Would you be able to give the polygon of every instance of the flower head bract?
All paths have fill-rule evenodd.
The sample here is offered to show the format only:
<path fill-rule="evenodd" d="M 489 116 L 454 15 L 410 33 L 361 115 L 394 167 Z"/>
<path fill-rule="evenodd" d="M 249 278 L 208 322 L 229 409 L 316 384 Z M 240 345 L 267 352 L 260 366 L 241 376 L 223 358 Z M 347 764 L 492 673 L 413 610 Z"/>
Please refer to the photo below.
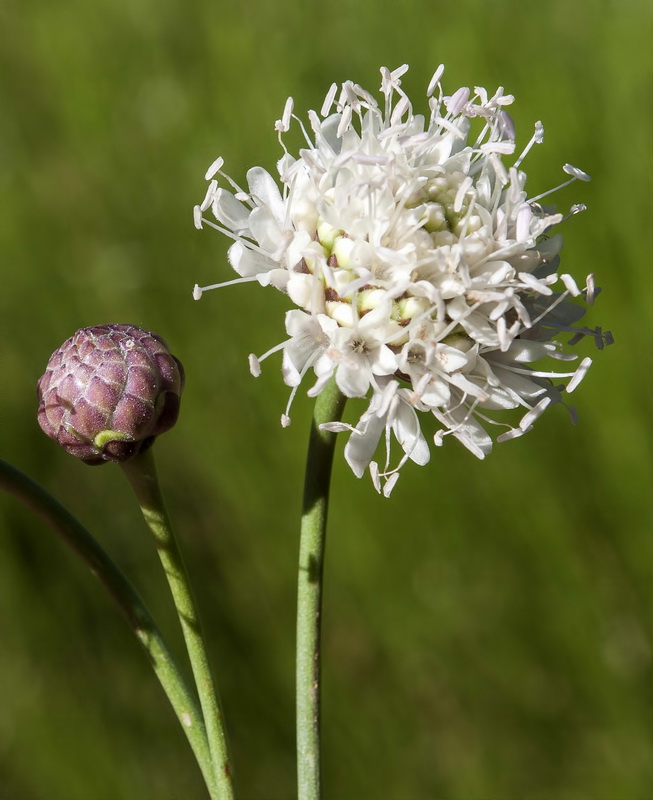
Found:
<path fill-rule="evenodd" d="M 560 336 L 572 343 L 589 334 L 601 349 L 611 335 L 576 325 L 585 311 L 573 298 L 591 303 L 595 293 L 592 275 L 581 290 L 571 276 L 558 271 L 561 236 L 553 231 L 566 217 L 539 204 L 545 194 L 529 198 L 521 165 L 528 151 L 543 139 L 543 125 L 538 122 L 530 142 L 516 158 L 514 125 L 505 108 L 514 101 L 499 88 L 492 97 L 482 88 L 462 88 L 447 97 L 442 91 L 440 66 L 428 86 L 428 115 L 416 114 L 400 83 L 406 67 L 382 71 L 381 104 L 366 90 L 350 81 L 330 87 L 320 112 L 308 112 L 308 127 L 294 115 L 291 97 L 276 128 L 284 154 L 278 164 L 279 183 L 260 166 L 249 169 L 244 190 L 223 172 L 220 158 L 207 170 L 208 190 L 203 203 L 195 208 L 195 226 L 210 225 L 233 239 L 227 258 L 240 278 L 226 283 L 252 281 L 284 291 L 297 307 L 286 314 L 287 339 L 259 358 L 250 356 L 250 369 L 257 376 L 264 357 L 283 350 L 283 379 L 293 389 L 281 423 L 288 425 L 292 397 L 309 372 L 315 377 L 308 394 L 315 397 L 333 377 L 343 394 L 370 400 L 356 426 L 333 422 L 329 429 L 350 432 L 344 455 L 357 477 L 369 469 L 376 488 L 389 494 L 405 461 L 427 464 L 431 454 L 420 425 L 420 415 L 431 414 L 441 426 L 434 439 L 437 446 L 450 433 L 481 459 L 493 448 L 489 426 L 504 426 L 499 442 L 527 433 L 540 413 L 577 387 L 592 362 L 587 357 L 571 370 L 563 365 L 577 357 L 564 349 Z M 292 156 L 282 140 L 294 119 L 299 125 L 307 146 Z M 518 408 L 524 412 L 515 426 L 500 420 L 501 411 Z M 565 164 L 568 182 L 590 179 L 583 171 Z M 382 467 L 373 459 L 381 437 L 386 441 L 386 461 Z M 404 451 L 397 464 L 391 467 L 390 451 L 393 437 Z M 195 299 L 211 287 L 194 287 Z M 567 217 L 585 209 L 574 205 Z M 541 366 L 546 360 L 562 369 Z M 204 216 L 210 208 L 216 221 Z"/>

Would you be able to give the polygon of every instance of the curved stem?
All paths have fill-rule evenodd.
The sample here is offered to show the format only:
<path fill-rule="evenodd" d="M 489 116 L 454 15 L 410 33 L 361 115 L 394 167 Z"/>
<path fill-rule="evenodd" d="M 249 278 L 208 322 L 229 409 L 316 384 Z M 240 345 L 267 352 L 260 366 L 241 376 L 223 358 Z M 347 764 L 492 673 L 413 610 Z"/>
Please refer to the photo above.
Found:
<path fill-rule="evenodd" d="M 232 776 L 222 712 L 213 679 L 196 606 L 193 596 L 190 582 L 173 529 L 168 516 L 159 486 L 152 449 L 120 464 L 135 493 L 146 521 L 154 537 L 158 553 L 169 584 L 184 636 L 205 722 L 209 748 L 215 776 L 216 800 L 233 800 L 234 795 Z"/>
<path fill-rule="evenodd" d="M 318 800 L 321 792 L 320 765 L 320 640 L 324 553 L 330 481 L 336 434 L 319 429 L 320 424 L 340 420 L 346 400 L 332 380 L 316 399 L 307 457 L 300 539 L 298 582 L 296 677 L 298 800 Z"/>
<path fill-rule="evenodd" d="M 202 772 L 212 797 L 217 797 L 203 717 L 193 693 L 188 688 L 184 678 L 151 614 L 134 588 L 110 556 L 74 516 L 43 488 L 26 475 L 0 458 L 0 487 L 22 502 L 44 520 L 80 558 L 104 586 L 118 606 L 148 655 L 154 671 L 180 722 Z"/>

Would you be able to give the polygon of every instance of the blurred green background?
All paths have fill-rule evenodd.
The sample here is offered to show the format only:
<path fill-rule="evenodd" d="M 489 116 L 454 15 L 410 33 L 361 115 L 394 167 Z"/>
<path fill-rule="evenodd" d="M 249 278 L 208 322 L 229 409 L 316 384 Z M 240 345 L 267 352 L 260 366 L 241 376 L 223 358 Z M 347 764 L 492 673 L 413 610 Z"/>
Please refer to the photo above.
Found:
<path fill-rule="evenodd" d="M 43 436 L 35 422 L 35 384 L 52 350 L 80 326 L 125 321 L 158 331 L 186 365 L 188 380 L 181 421 L 157 446 L 160 472 L 196 585 L 224 697 L 243 800 L 289 800 L 294 794 L 293 649 L 297 529 L 310 401 L 298 396 L 289 430 L 278 424 L 288 394 L 273 358 L 257 381 L 248 373 L 247 356 L 282 341 L 286 296 L 254 285 L 232 287 L 192 302 L 192 285 L 230 279 L 225 238 L 192 226 L 192 208 L 205 194 L 204 170 L 220 153 L 237 181 L 253 163 L 272 169 L 281 153 L 272 127 L 290 93 L 300 114 L 319 106 L 330 82 L 352 79 L 376 91 L 380 66 L 412 65 L 403 83 L 419 111 L 426 86 L 438 63 L 446 63 L 444 87 L 503 85 L 518 98 L 513 112 L 520 145 L 529 140 L 535 120 L 544 120 L 547 141 L 526 160 L 531 196 L 557 184 L 567 160 L 592 174 L 593 182 L 564 189 L 554 199 L 562 209 L 583 201 L 590 210 L 566 224 L 563 265 L 580 279 L 594 270 L 604 291 L 587 320 L 613 330 L 618 343 L 602 353 L 574 399 L 581 422 L 574 428 L 561 407 L 548 412 L 529 436 L 500 446 L 482 463 L 449 438 L 424 469 L 408 464 L 390 501 L 376 496 L 368 479 L 355 480 L 337 451 L 328 549 L 324 627 L 324 756 L 326 800 L 646 800 L 653 795 L 651 460 L 651 169 L 653 13 L 649 0 L 553 0 L 545 5 L 508 0 L 301 3 L 205 0 L 2 0 L 0 18 L 0 455 L 33 475 L 71 508 L 125 567 L 174 641 L 181 643 L 151 541 L 118 469 L 78 464 Z M 0 800 L 198 800 L 205 795 L 192 755 L 137 643 L 96 582 L 54 536 L 13 499 L 2 495 L 0 541 Z"/>

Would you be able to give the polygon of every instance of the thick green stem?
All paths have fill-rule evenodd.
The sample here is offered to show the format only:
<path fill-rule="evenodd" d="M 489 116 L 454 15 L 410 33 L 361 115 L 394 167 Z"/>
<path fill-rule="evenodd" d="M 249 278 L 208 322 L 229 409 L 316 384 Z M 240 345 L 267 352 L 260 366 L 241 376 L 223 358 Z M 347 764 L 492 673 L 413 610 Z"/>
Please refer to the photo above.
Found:
<path fill-rule="evenodd" d="M 298 798 L 302 800 L 319 800 L 321 790 L 320 767 L 320 641 L 323 570 L 329 491 L 336 434 L 319 428 L 322 423 L 339 421 L 344 409 L 345 399 L 333 381 L 320 394 L 316 400 L 307 456 L 302 517 L 301 523 L 298 580 L 296 682 Z"/>
<path fill-rule="evenodd" d="M 147 654 L 157 677 L 169 700 L 180 722 L 202 772 L 212 798 L 217 798 L 215 784 L 203 717 L 194 695 L 187 686 L 184 677 L 170 652 L 160 631 L 143 601 L 117 565 L 100 545 L 75 517 L 37 483 L 4 460 L 0 459 L 0 487 L 18 499 L 43 519 L 81 559 L 105 587 L 124 615 Z"/>
<path fill-rule="evenodd" d="M 190 582 L 163 500 L 158 482 L 154 458 L 150 449 L 121 465 L 135 493 L 146 521 L 154 536 L 157 550 L 169 584 L 184 636 L 204 718 L 215 778 L 215 800 L 233 800 L 234 796 L 231 765 L 229 759 L 226 736 L 219 699 L 214 683 Z"/>

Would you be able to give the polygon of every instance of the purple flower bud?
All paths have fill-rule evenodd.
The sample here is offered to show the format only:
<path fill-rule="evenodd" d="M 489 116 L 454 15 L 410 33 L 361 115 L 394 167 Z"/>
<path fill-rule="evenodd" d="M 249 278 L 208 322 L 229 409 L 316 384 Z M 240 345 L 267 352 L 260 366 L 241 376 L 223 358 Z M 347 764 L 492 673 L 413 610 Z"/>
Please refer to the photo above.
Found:
<path fill-rule="evenodd" d="M 170 354 L 164 341 L 155 334 L 132 325 L 111 324 L 80 329 L 53 353 L 38 384 L 38 422 L 43 431 L 70 453 L 90 464 L 100 464 L 106 461 L 124 462 L 151 446 L 156 436 L 172 428 L 177 420 L 184 383 L 184 370 L 180 362 Z"/>

